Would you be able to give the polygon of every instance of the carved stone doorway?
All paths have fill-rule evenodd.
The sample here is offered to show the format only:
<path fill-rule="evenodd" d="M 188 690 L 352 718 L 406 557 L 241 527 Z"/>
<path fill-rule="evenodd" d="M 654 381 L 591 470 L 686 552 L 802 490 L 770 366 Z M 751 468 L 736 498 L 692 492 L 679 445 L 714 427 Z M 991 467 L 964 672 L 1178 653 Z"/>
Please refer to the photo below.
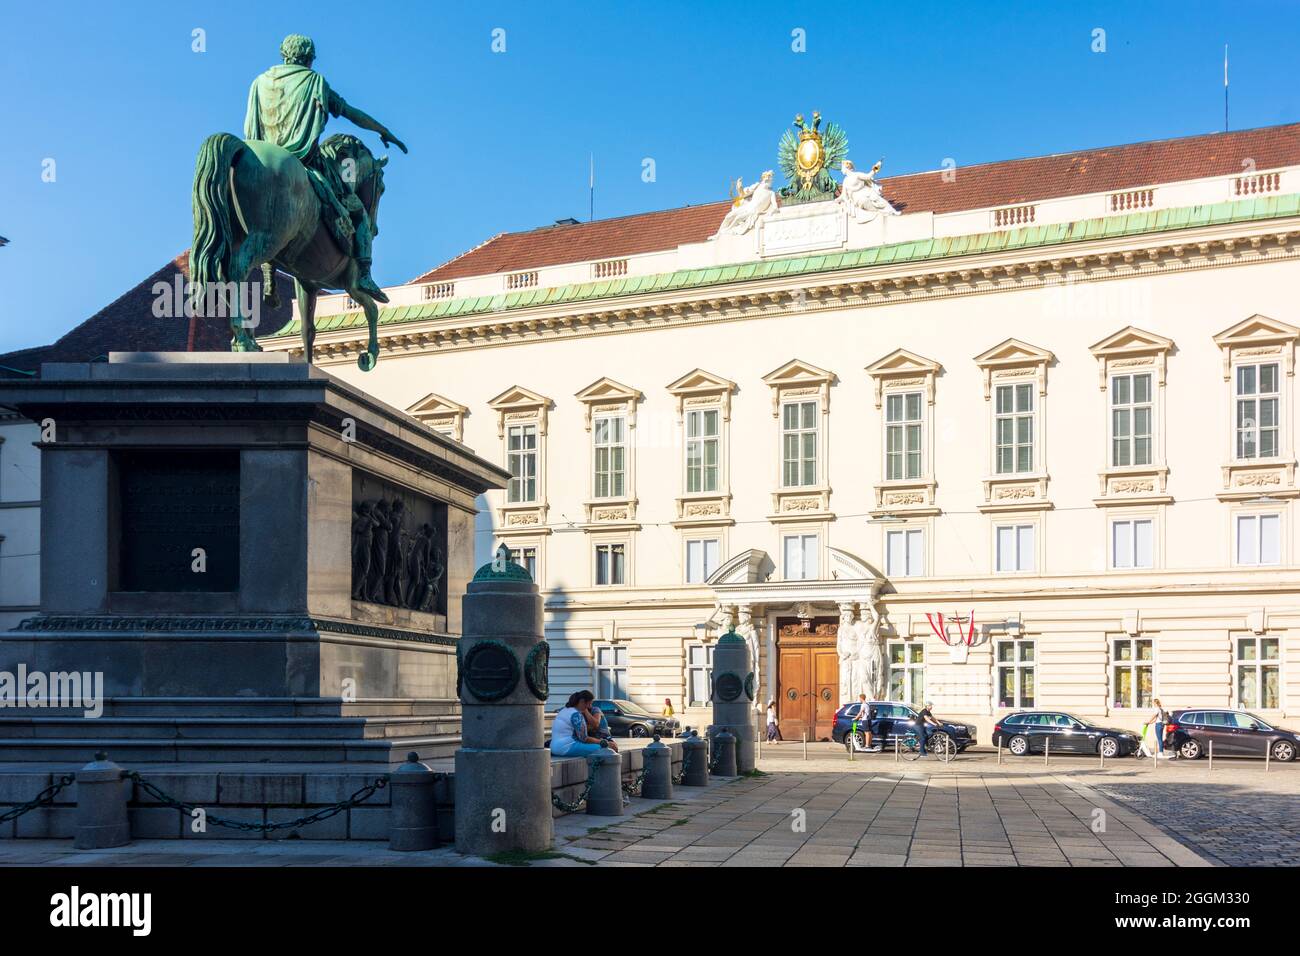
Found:
<path fill-rule="evenodd" d="M 806 732 L 808 740 L 830 740 L 835 714 L 839 707 L 839 661 L 836 645 L 838 622 L 835 618 L 816 618 L 809 620 L 777 619 L 777 694 L 778 721 L 783 739 L 798 742 Z"/>

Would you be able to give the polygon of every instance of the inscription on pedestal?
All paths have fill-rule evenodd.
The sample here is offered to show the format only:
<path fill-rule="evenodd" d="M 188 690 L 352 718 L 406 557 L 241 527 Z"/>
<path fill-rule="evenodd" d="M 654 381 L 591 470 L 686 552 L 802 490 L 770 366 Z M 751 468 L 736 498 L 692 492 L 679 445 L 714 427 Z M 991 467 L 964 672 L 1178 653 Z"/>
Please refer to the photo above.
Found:
<path fill-rule="evenodd" d="M 116 457 L 119 493 L 120 550 L 117 590 L 137 592 L 234 592 L 239 586 L 240 465 L 238 452 L 140 452 L 122 452 Z"/>

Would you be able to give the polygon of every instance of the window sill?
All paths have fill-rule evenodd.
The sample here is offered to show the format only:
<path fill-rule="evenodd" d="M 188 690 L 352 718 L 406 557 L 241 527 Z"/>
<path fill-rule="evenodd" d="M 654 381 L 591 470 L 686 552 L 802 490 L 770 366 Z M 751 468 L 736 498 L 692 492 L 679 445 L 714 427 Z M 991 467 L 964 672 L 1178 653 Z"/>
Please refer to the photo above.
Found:
<path fill-rule="evenodd" d="M 1215 494 L 1220 501 L 1241 501 L 1260 497 L 1293 498 L 1300 494 L 1295 481 L 1295 461 L 1278 458 L 1233 461 L 1221 466 L 1223 489 Z"/>
<path fill-rule="evenodd" d="M 1048 510 L 1054 507 L 1047 497 L 1049 477 L 1045 472 L 990 476 L 983 479 L 985 502 L 978 506 L 978 510 L 985 513 L 1016 511 Z"/>
<path fill-rule="evenodd" d="M 935 504 L 936 482 L 932 475 L 914 479 L 902 479 L 884 480 L 874 486 L 876 507 L 870 515 L 877 518 L 889 515 L 904 517 L 937 515 L 941 510 Z"/>
<path fill-rule="evenodd" d="M 584 530 L 588 531 L 621 530 L 638 530 L 641 526 L 636 519 L 636 512 L 638 501 L 635 497 L 618 497 L 587 500 L 584 504 L 585 517 Z"/>
<path fill-rule="evenodd" d="M 499 507 L 500 520 L 496 534 L 500 537 L 522 534 L 535 535 L 549 535 L 553 530 L 546 526 L 548 506 L 543 503 L 506 503 Z"/>
<path fill-rule="evenodd" d="M 677 517 L 672 523 L 674 527 L 714 526 L 733 525 L 735 522 L 730 513 L 731 494 L 724 492 L 707 492 L 684 495 L 676 499 Z"/>
<path fill-rule="evenodd" d="M 767 518 L 774 523 L 829 520 L 835 517 L 829 510 L 830 487 L 822 485 L 779 489 L 772 494 L 772 512 Z"/>

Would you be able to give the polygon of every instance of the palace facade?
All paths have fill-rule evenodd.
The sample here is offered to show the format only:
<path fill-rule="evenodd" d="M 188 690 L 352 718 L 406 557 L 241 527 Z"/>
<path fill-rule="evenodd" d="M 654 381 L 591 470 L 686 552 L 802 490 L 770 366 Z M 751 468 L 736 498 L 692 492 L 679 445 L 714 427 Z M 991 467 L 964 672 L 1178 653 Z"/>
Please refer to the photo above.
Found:
<path fill-rule="evenodd" d="M 1158 696 L 1166 706 L 1242 706 L 1274 720 L 1300 711 L 1300 543 L 1297 538 L 1295 350 L 1300 324 L 1300 124 L 873 179 L 854 172 L 856 195 L 741 208 L 756 198 L 499 235 L 397 289 L 381 315 L 382 360 L 371 374 L 357 370 L 365 319 L 344 296 L 320 301 L 316 362 L 509 468 L 510 488 L 479 502 L 478 562 L 504 541 L 545 590 L 553 705 L 581 686 L 658 710 L 668 697 L 690 724 L 708 722 L 712 644 L 731 625 L 749 638 L 759 657 L 756 707 L 776 698 L 786 739 L 826 737 L 835 708 L 864 685 L 853 659 L 873 634 L 884 641 L 887 695 L 974 722 L 984 743 L 995 717 L 1022 706 L 1050 707 L 1135 728 Z M 263 346 L 301 350 L 292 325 Z"/>

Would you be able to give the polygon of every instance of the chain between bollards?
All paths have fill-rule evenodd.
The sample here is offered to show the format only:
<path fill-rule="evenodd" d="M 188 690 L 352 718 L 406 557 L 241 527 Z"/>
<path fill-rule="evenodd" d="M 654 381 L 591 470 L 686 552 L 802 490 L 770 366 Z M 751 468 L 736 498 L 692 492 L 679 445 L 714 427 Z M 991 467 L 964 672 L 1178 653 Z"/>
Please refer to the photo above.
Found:
<path fill-rule="evenodd" d="M 61 791 L 75 782 L 75 775 L 67 774 L 58 778 L 56 782 L 43 790 L 32 800 L 14 807 L 0 815 L 0 823 L 5 823 L 18 818 L 31 811 L 52 804 L 54 799 Z"/>

